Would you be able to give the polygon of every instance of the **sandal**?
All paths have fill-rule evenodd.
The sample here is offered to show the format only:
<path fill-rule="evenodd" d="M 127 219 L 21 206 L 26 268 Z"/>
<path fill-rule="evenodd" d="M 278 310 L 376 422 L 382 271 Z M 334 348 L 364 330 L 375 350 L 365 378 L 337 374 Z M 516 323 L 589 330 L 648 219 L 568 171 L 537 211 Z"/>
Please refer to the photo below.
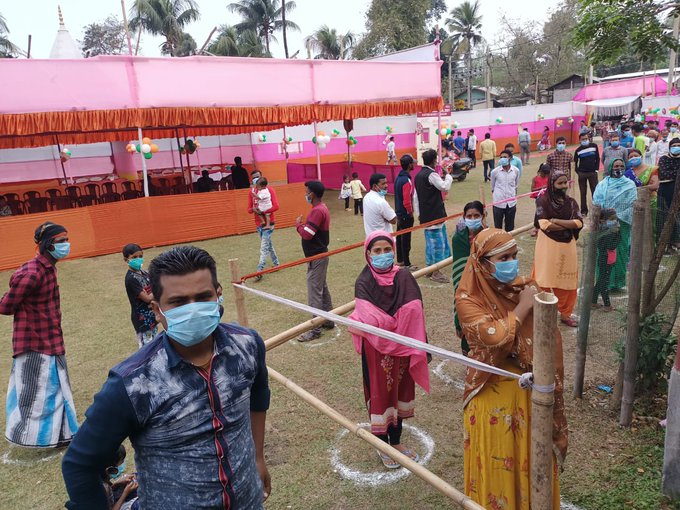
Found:
<path fill-rule="evenodd" d="M 603 306 L 603 308 L 602 308 L 604 312 L 611 312 L 615 310 L 613 306 L 612 308 L 611 304 L 610 306 Z"/>
<path fill-rule="evenodd" d="M 604 306 L 598 303 L 594 303 L 591 305 L 591 309 L 595 310 L 603 307 Z"/>
<path fill-rule="evenodd" d="M 563 324 L 569 327 L 575 328 L 578 327 L 578 322 L 574 319 L 570 317 L 568 318 L 562 318 L 560 319 Z"/>
<path fill-rule="evenodd" d="M 379 451 L 378 450 L 378 454 L 384 466 L 385 467 L 389 469 L 396 469 L 400 468 L 400 465 L 395 460 Z"/>
<path fill-rule="evenodd" d="M 407 449 L 400 452 L 405 455 L 415 462 L 419 462 L 420 458 L 418 454 L 414 451 L 410 449 Z"/>

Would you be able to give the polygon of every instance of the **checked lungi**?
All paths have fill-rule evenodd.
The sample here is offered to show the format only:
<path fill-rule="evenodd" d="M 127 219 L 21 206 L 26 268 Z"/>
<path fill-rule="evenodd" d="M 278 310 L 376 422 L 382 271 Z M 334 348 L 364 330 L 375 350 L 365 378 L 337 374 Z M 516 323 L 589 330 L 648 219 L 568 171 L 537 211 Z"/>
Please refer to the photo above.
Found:
<path fill-rule="evenodd" d="M 450 246 L 448 241 L 446 225 L 444 224 L 435 228 L 425 229 L 425 246 L 426 264 L 429 266 L 437 263 L 451 256 Z"/>
<path fill-rule="evenodd" d="M 68 376 L 65 355 L 50 355 L 29 351 L 14 357 L 10 377 L 6 406 L 6 440 L 17 445 L 32 447 L 52 447 L 64 445 L 70 442 L 78 427 L 74 404 Z"/>

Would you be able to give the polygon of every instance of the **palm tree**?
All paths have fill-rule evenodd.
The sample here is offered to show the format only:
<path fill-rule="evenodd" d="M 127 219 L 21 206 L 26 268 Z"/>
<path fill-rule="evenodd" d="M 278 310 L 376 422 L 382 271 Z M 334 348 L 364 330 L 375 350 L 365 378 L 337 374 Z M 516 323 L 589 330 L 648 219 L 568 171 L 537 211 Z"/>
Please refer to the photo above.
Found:
<path fill-rule="evenodd" d="M 0 58 L 5 58 L 14 56 L 16 51 L 16 47 L 10 41 L 8 37 L 9 30 L 4 18 L 0 13 Z"/>
<path fill-rule="evenodd" d="M 234 26 L 239 32 L 247 30 L 251 30 L 255 32 L 263 42 L 268 55 L 271 55 L 270 48 L 270 42 L 277 42 L 273 33 L 284 29 L 298 31 L 300 30 L 298 25 L 291 21 L 282 19 L 282 11 L 279 0 L 242 0 L 228 5 L 230 11 L 240 15 L 243 20 Z M 288 13 L 296 7 L 295 1 L 287 1 L 285 4 L 285 9 Z"/>
<path fill-rule="evenodd" d="M 257 57 L 262 57 L 266 56 L 265 49 L 256 33 L 250 30 L 246 30 L 239 33 L 234 26 L 222 25 L 216 39 L 207 48 L 208 53 L 215 55 L 222 56 Z"/>
<path fill-rule="evenodd" d="M 315 58 L 319 59 L 338 60 L 349 58 L 356 39 L 355 35 L 350 30 L 345 34 L 338 34 L 336 29 L 330 29 L 327 25 L 323 25 L 311 35 L 305 38 L 304 43 L 308 53 L 315 52 L 316 54 Z"/>
<path fill-rule="evenodd" d="M 182 46 L 184 35 L 184 27 L 190 23 L 197 20 L 200 16 L 197 4 L 194 0 L 135 0 L 130 13 L 131 18 L 130 27 L 133 31 L 140 26 L 146 31 L 153 35 L 162 35 L 166 40 L 161 46 L 162 53 L 175 56 L 179 47 Z"/>
<path fill-rule="evenodd" d="M 451 10 L 450 16 L 445 22 L 453 39 L 453 43 L 455 51 L 460 54 L 465 54 L 467 66 L 467 104 L 468 108 L 472 108 L 471 85 L 472 53 L 473 47 L 482 42 L 481 29 L 481 18 L 479 0 L 475 0 L 473 4 L 468 0 Z"/>
<path fill-rule="evenodd" d="M 175 48 L 175 56 L 180 57 L 195 55 L 197 48 L 197 43 L 191 35 L 187 33 L 183 33 L 180 40 L 178 45 Z"/>

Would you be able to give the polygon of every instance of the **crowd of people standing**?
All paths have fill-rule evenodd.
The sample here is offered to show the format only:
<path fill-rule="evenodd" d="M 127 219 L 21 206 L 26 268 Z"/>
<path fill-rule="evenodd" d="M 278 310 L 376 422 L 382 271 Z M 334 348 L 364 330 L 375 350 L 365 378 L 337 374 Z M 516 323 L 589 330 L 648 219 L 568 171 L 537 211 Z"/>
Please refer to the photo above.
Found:
<path fill-rule="evenodd" d="M 222 292 L 213 258 L 202 249 L 186 246 L 173 248 L 156 257 L 145 272 L 143 248 L 131 242 L 121 252 L 127 267 L 125 286 L 131 308 L 131 320 L 140 350 L 113 368 L 79 429 L 66 366 L 56 265 L 69 254 L 69 233 L 60 225 L 45 223 L 34 232 L 38 255 L 13 274 L 9 290 L 0 301 L 0 313 L 14 316 L 13 362 L 8 395 L 6 437 L 17 445 L 47 447 L 70 446 L 63 460 L 63 474 L 70 499 L 67 508 L 113 508 L 109 492 L 115 474 L 121 474 L 120 444 L 131 438 L 138 472 L 124 484 L 126 508 L 196 506 L 259 508 L 272 490 L 264 455 L 265 420 L 270 398 L 263 340 L 253 330 L 222 323 Z M 387 200 L 387 176 L 373 173 L 366 189 L 356 173 L 343 179 L 341 194 L 347 211 L 353 198 L 355 215 L 363 215 L 365 266 L 356 279 L 353 319 L 427 343 L 426 313 L 411 261 L 411 234 L 398 232 L 424 224 L 425 262 L 429 267 L 453 257 L 452 326 L 467 357 L 519 374 L 532 370 L 533 296 L 542 289 L 555 293 L 562 323 L 573 328 L 578 278 L 577 242 L 588 207 L 587 187 L 602 212 L 593 308 L 612 309 L 608 292 L 625 282 L 636 187 L 647 186 L 658 193 L 658 209 L 669 210 L 680 165 L 680 135 L 671 136 L 673 125 L 658 139 L 650 126 L 634 124 L 608 136 L 603 152 L 593 140 L 593 130 L 581 132 L 575 153 L 566 150 L 566 140 L 561 136 L 539 172 L 542 180 L 535 188 L 536 247 L 531 278 L 519 277 L 518 245 L 512 235 L 522 166 L 529 163 L 526 135 L 518 137 L 522 158 L 516 157 L 511 143 L 501 151 L 496 165 L 496 146 L 488 133 L 478 149 L 492 190 L 494 228 L 489 228 L 485 204 L 474 200 L 466 205 L 449 243 L 445 198 L 453 183 L 450 167 L 439 173 L 435 149 L 422 153 L 423 167 L 413 176 L 416 160 L 406 153 L 399 160 L 401 169 L 394 183 L 394 208 Z M 464 474 L 466 494 L 483 505 L 491 498 L 511 508 L 527 508 L 530 503 L 528 429 L 531 413 L 529 394 L 510 379 L 471 369 L 467 371 L 464 400 Z M 376 335 L 351 329 L 353 344 L 360 357 L 365 402 L 372 433 L 417 462 L 420 453 L 401 442 L 403 420 L 415 415 L 415 384 L 430 392 L 427 359 L 422 350 L 401 346 Z M 331 213 L 324 201 L 326 189 L 322 181 L 306 181 L 304 198 L 312 208 L 295 222 L 304 256 L 308 258 L 306 281 L 309 306 L 328 312 L 333 308 L 328 282 Z M 257 169 L 249 174 L 248 212 L 252 214 L 260 241 L 259 270 L 280 264 L 272 240 L 279 206 L 274 189 Z M 554 430 L 554 508 L 559 508 L 558 468 L 565 459 L 568 441 L 562 393 L 564 379 L 560 335 L 558 331 L 555 382 Z M 478 146 L 473 130 L 462 143 L 452 140 L 474 163 Z M 314 340 L 337 325 L 328 319 L 299 338 L 302 342 Z M 580 204 L 568 194 L 570 179 L 578 176 Z M 169 466 L 183 476 L 169 487 L 164 476 Z M 431 281 L 447 284 L 452 281 L 438 269 L 430 274 Z M 388 469 L 400 467 L 391 457 L 379 452 L 380 461 Z M 606 166 L 604 179 L 597 178 L 602 161 Z M 213 464 L 219 465 L 219 478 L 211 476 Z"/>

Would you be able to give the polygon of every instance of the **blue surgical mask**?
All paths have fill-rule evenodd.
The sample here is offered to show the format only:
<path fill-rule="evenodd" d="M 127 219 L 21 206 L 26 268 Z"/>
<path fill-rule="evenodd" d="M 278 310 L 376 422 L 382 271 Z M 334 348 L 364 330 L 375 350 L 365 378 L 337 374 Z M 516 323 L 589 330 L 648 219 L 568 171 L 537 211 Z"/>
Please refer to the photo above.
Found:
<path fill-rule="evenodd" d="M 310 204 L 312 203 L 312 199 L 310 195 L 305 195 L 305 197 L 306 201 Z"/>
<path fill-rule="evenodd" d="M 205 302 L 194 302 L 171 309 L 164 312 L 160 311 L 167 320 L 167 332 L 168 336 L 180 344 L 186 347 L 190 347 L 201 342 L 214 332 L 220 322 L 219 304 L 217 300 Z"/>
<path fill-rule="evenodd" d="M 646 125 L 645 123 L 643 126 L 644 129 L 647 129 L 648 127 L 647 123 Z"/>
<path fill-rule="evenodd" d="M 258 177 L 252 179 L 252 184 L 255 185 L 256 185 L 260 178 Z"/>
<path fill-rule="evenodd" d="M 500 282 L 505 284 L 510 283 L 516 279 L 519 273 L 519 262 L 516 258 L 515 260 L 501 261 L 493 263 L 495 266 L 495 271 L 492 276 Z"/>
<path fill-rule="evenodd" d="M 611 144 L 612 147 L 617 147 L 621 144 L 620 143 L 617 139 L 617 141 L 612 141 Z"/>
<path fill-rule="evenodd" d="M 565 144 L 559 143 L 561 144 L 557 144 L 556 147 L 558 151 L 564 151 L 566 148 L 566 144 Z"/>
<path fill-rule="evenodd" d="M 627 130 L 623 132 L 624 134 L 624 136 L 629 136 L 631 132 L 630 130 Z"/>
<path fill-rule="evenodd" d="M 387 252 L 377 255 L 370 255 L 371 264 L 375 269 L 384 270 L 388 269 L 393 266 L 394 262 L 394 252 Z"/>
<path fill-rule="evenodd" d="M 678 128 L 676 127 L 671 127 L 670 130 L 671 134 L 672 133 L 678 132 L 677 131 Z"/>
<path fill-rule="evenodd" d="M 607 228 L 612 228 L 618 225 L 618 221 L 614 220 L 609 220 L 605 222 L 606 229 Z"/>
<path fill-rule="evenodd" d="M 117 471 L 116 473 L 112 474 L 109 475 L 109 478 L 113 481 L 114 481 L 120 478 L 124 472 L 126 468 L 126 463 L 124 460 L 120 465 L 116 467 Z"/>
<path fill-rule="evenodd" d="M 386 189 L 382 189 L 378 191 L 378 194 L 382 197 L 386 197 L 388 190 Z"/>
<path fill-rule="evenodd" d="M 587 145 L 591 145 L 590 144 L 589 140 L 582 140 L 581 142 L 580 140 L 580 145 L 584 147 L 589 146 Z"/>
<path fill-rule="evenodd" d="M 52 249 L 48 251 L 51 256 L 56 260 L 60 260 L 68 256 L 70 252 L 70 246 L 71 246 L 69 242 L 61 242 L 54 244 Z"/>
<path fill-rule="evenodd" d="M 136 271 L 139 271 L 142 267 L 144 260 L 143 258 L 133 258 L 135 259 L 130 259 L 128 262 L 128 266 L 132 269 Z"/>
<path fill-rule="evenodd" d="M 674 145 L 676 146 L 671 147 L 669 150 L 672 155 L 679 155 L 680 153 L 680 146 Z"/>
<path fill-rule="evenodd" d="M 499 159 L 499 165 L 501 166 L 505 166 L 509 164 L 509 160 L 507 157 L 503 157 Z"/>
<path fill-rule="evenodd" d="M 633 157 L 628 160 L 628 162 L 631 166 L 632 167 L 636 167 L 640 165 L 642 161 L 642 158 L 640 157 Z"/>
<path fill-rule="evenodd" d="M 471 219 L 465 218 L 464 221 L 467 228 L 474 231 L 482 229 L 482 220 L 481 218 Z"/>

